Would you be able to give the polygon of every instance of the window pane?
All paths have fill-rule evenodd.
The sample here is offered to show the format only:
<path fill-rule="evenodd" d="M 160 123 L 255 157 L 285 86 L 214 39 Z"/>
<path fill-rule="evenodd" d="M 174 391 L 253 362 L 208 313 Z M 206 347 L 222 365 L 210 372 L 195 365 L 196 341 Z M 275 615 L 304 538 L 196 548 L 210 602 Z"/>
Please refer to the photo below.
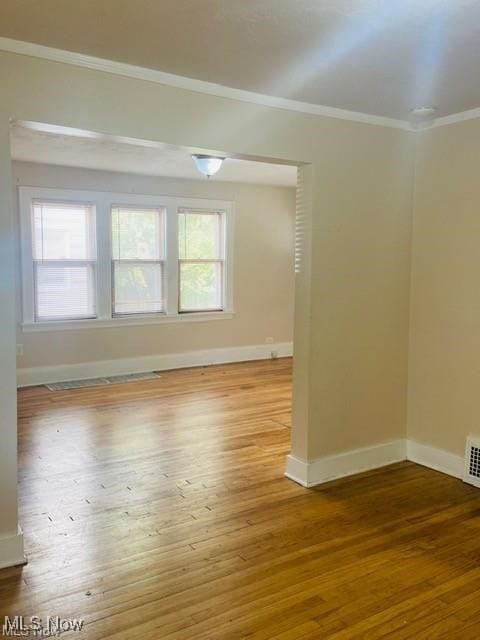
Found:
<path fill-rule="evenodd" d="M 180 212 L 178 222 L 179 250 L 179 258 L 196 260 L 205 259 L 217 259 L 222 258 L 222 214 L 216 213 L 188 212 Z"/>
<path fill-rule="evenodd" d="M 163 273 L 162 264 L 152 264 L 121 262 L 116 262 L 114 268 L 114 282 L 115 292 L 114 313 L 119 314 L 149 313 L 160 312 L 164 311 Z"/>
<path fill-rule="evenodd" d="M 164 251 L 164 213 L 162 209 L 146 209 L 124 208 L 117 207 L 112 209 L 112 246 L 113 258 L 117 260 L 123 259 L 132 260 L 140 259 L 147 260 L 158 260 L 163 259 Z"/>
<path fill-rule="evenodd" d="M 223 305 L 222 296 L 222 275 L 223 267 L 222 263 L 211 262 L 203 263 L 192 263 L 181 263 L 180 268 L 180 310 L 185 311 L 208 310 L 221 309 Z"/>
<path fill-rule="evenodd" d="M 89 260 L 94 258 L 95 250 L 95 228 L 93 207 L 89 205 L 80 205 L 65 203 L 47 203 L 33 202 L 33 229 L 34 259 L 43 260 L 66 260 L 70 259 L 81 260 Z"/>
<path fill-rule="evenodd" d="M 36 317 L 41 320 L 81 318 L 90 318 L 95 317 L 94 275 L 94 269 L 92 265 L 63 266 L 52 264 L 37 263 L 35 271 L 36 306 Z"/>

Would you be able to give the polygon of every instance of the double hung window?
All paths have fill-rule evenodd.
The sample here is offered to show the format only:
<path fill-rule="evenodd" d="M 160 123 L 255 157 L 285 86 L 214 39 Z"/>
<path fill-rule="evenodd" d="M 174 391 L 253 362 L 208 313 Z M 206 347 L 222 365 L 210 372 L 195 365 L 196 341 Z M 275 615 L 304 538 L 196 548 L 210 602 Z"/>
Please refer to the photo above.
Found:
<path fill-rule="evenodd" d="M 39 330 L 53 325 L 60 329 L 109 323 L 114 325 L 231 317 L 233 310 L 233 203 L 185 198 L 20 187 L 19 191 L 22 237 L 23 324 L 25 330 Z"/>

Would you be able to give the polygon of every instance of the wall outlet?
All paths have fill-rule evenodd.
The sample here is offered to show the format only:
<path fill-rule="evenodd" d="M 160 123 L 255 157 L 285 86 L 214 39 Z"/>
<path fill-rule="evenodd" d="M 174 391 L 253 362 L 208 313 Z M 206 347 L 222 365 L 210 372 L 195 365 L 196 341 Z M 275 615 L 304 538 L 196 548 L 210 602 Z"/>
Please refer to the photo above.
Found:
<path fill-rule="evenodd" d="M 274 338 L 272 337 L 266 337 L 265 339 L 265 343 L 268 344 L 273 344 L 274 342 Z"/>
<path fill-rule="evenodd" d="M 16 353 L 17 357 L 20 357 L 24 355 L 24 351 L 23 344 L 16 344 Z"/>
<path fill-rule="evenodd" d="M 278 351 L 274 350 L 272 350 L 271 353 L 271 359 L 277 359 L 278 357 Z"/>

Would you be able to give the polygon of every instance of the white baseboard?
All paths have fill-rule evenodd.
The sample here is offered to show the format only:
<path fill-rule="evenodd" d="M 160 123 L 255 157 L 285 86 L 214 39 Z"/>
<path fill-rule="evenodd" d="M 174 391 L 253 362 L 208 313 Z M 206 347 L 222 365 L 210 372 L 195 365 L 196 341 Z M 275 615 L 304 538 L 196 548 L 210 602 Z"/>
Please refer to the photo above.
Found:
<path fill-rule="evenodd" d="M 457 478 L 463 479 L 464 473 L 464 457 L 449 452 L 416 442 L 412 440 L 407 440 L 407 459 L 416 463 Z"/>
<path fill-rule="evenodd" d="M 26 564 L 27 561 L 24 554 L 23 532 L 19 529 L 18 533 L 16 534 L 4 537 L 0 537 L 0 569 Z"/>
<path fill-rule="evenodd" d="M 460 479 L 464 478 L 464 457 L 411 440 L 399 439 L 388 443 L 376 445 L 314 460 L 310 462 L 303 461 L 291 455 L 287 456 L 285 476 L 306 487 L 311 487 L 325 482 L 381 467 L 403 460 L 407 460 Z"/>
<path fill-rule="evenodd" d="M 286 459 L 286 465 L 285 476 L 291 480 L 305 487 L 313 486 L 310 481 L 309 473 L 310 465 L 309 463 L 289 454 Z"/>
<path fill-rule="evenodd" d="M 287 357 L 293 354 L 293 344 L 289 342 L 282 343 L 253 345 L 205 350 L 171 354 L 154 355 L 135 358 L 128 358 L 41 367 L 21 368 L 17 370 L 17 387 L 25 387 L 49 383 L 142 372 L 175 369 L 216 364 L 269 359 L 272 351 L 276 351 L 278 357 Z"/>
<path fill-rule="evenodd" d="M 287 465 L 285 475 L 305 487 L 311 487 L 325 482 L 381 467 L 404 460 L 406 456 L 406 440 L 400 439 L 389 442 L 317 459 L 310 462 L 303 461 L 291 455 L 287 456 Z"/>

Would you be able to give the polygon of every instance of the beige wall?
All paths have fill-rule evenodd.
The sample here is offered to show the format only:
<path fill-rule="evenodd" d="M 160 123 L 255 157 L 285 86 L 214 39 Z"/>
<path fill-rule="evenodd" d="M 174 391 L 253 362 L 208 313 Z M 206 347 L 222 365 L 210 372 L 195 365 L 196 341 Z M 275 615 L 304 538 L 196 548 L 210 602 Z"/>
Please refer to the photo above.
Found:
<path fill-rule="evenodd" d="M 292 439 L 294 455 L 308 460 L 337 451 L 375 444 L 405 434 L 407 362 L 413 135 L 403 130 L 291 111 L 227 99 L 69 65 L 0 52 L 0 127 L 5 128 L 9 118 L 38 121 L 198 148 L 207 151 L 229 152 L 246 156 L 310 163 L 307 219 L 309 265 L 296 275 L 297 303 L 295 322 L 302 335 L 295 332 L 294 349 L 298 343 L 295 365 L 296 398 L 308 404 L 304 411 L 296 411 Z M 15 292 L 2 293 L 2 314 L 9 328 L 0 345 L 1 381 L 12 389 L 16 373 L 10 367 L 13 350 Z M 0 175 L 10 194 L 2 200 L 2 214 L 7 229 L 13 218 L 6 136 L 0 139 Z M 2 441 L 14 442 L 13 397 L 2 415 Z M 0 468 L 16 454 L 11 445 L 0 450 Z M 13 256 L 2 256 L 5 269 L 11 269 Z M 0 494 L 0 513 L 6 497 Z"/>
<path fill-rule="evenodd" d="M 480 119 L 428 130 L 418 135 L 412 265 L 411 327 L 409 367 L 408 438 L 463 456 L 466 435 L 470 433 L 480 435 L 480 181 Z"/>
<path fill-rule="evenodd" d="M 276 342 L 291 342 L 293 338 L 295 189 L 289 188 L 198 180 L 186 180 L 162 178 L 15 162 L 13 166 L 14 185 L 22 185 L 148 194 L 153 194 L 231 200 L 235 203 L 234 261 L 234 319 L 228 320 L 192 323 L 135 326 L 27 334 L 19 332 L 18 339 L 24 346 L 24 356 L 17 359 L 18 366 L 22 368 L 185 352 L 205 349 L 263 344 L 268 336 Z"/>
<path fill-rule="evenodd" d="M 11 168 L 8 120 L 0 116 L 0 322 L 0 490 L 0 566 L 5 559 L 2 555 L 2 538 L 17 534 L 17 447 L 16 424 L 16 398 L 14 308 L 12 304 L 14 299 L 16 262 L 14 256 L 15 237 L 12 212 L 13 206 L 11 187 Z"/>
<path fill-rule="evenodd" d="M 309 432 L 309 449 L 316 452 L 336 453 L 405 437 L 407 386 L 411 228 L 413 173 L 413 149 L 406 143 L 393 146 L 387 136 L 373 136 L 364 129 L 344 142 L 348 155 L 338 142 L 331 145 L 330 159 L 335 170 L 328 173 L 323 164 L 315 165 L 314 183 L 320 185 L 328 181 L 329 201 L 314 221 L 312 265 L 312 324 L 310 342 L 313 392 L 311 396 L 309 424 L 313 427 Z"/>
<path fill-rule="evenodd" d="M 15 464 L 16 454 L 14 384 L 15 296 L 11 272 L 18 267 L 13 251 L 12 227 L 14 219 L 7 129 L 9 118 L 46 122 L 209 150 L 262 158 L 304 162 L 305 214 L 304 261 L 295 279 L 295 387 L 292 453 L 305 460 L 403 437 L 409 438 L 462 455 L 466 433 L 480 433 L 477 422 L 480 406 L 478 388 L 480 352 L 479 242 L 480 165 L 480 120 L 475 120 L 413 134 L 400 130 L 299 113 L 226 99 L 12 54 L 0 53 L 0 202 L 1 262 L 0 301 L 2 328 L 0 344 L 0 536 L 13 531 L 16 523 Z M 141 334 L 136 334 L 122 355 L 136 355 L 145 343 Z M 30 337 L 24 358 L 44 358 Z M 95 351 L 114 348 L 104 342 L 115 341 L 116 329 L 99 341 Z M 34 184 L 28 165 L 14 168 L 21 179 Z M 65 334 L 48 337 L 52 353 L 59 357 L 58 344 Z M 241 339 L 251 344 L 254 329 L 249 320 Z M 239 185 L 221 185 L 249 201 Z M 67 187 L 72 172 L 55 169 Z M 155 332 L 147 340 L 165 348 Z M 74 344 L 67 358 L 79 357 Z M 140 190 L 149 192 L 144 182 Z"/>

